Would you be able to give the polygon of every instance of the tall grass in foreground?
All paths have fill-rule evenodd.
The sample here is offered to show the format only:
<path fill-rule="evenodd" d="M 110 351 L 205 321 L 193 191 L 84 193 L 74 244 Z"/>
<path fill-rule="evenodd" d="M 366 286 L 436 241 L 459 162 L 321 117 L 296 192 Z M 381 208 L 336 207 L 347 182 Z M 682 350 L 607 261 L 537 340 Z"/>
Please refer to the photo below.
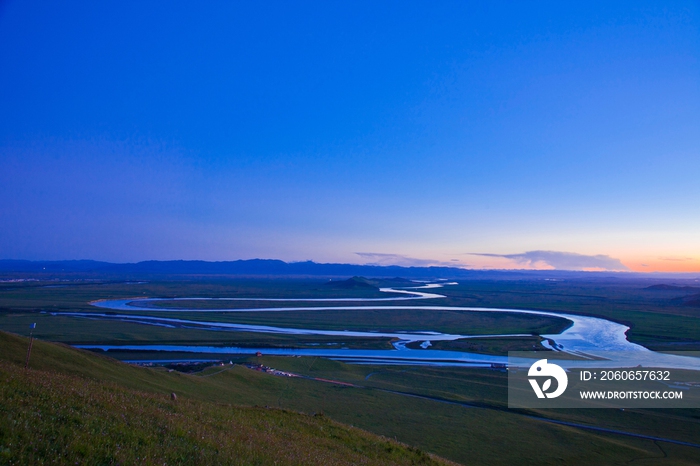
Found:
<path fill-rule="evenodd" d="M 442 460 L 395 442 L 332 421 L 321 416 L 309 416 L 277 409 L 233 407 L 184 399 L 172 400 L 167 396 L 133 391 L 112 384 L 49 371 L 25 370 L 18 365 L 0 361 L 0 464 L 107 464 L 243 464 L 247 465 L 280 464 L 445 464 Z"/>

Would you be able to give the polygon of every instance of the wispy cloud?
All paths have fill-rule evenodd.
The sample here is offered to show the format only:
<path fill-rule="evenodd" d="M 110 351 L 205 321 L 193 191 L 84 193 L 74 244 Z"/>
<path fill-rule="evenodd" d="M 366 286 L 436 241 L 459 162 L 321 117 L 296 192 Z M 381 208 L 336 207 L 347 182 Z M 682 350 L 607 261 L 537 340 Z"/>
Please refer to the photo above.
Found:
<path fill-rule="evenodd" d="M 518 264 L 527 267 L 535 267 L 548 266 L 560 270 L 594 270 L 617 271 L 626 271 L 630 269 L 618 259 L 605 255 L 586 255 L 568 252 L 548 251 L 529 251 L 523 253 L 513 254 L 468 253 L 474 255 L 490 257 L 498 257 L 508 259 L 514 261 Z"/>
<path fill-rule="evenodd" d="M 658 259 L 665 261 L 692 261 L 693 259 L 694 258 L 684 257 L 661 257 Z"/>
<path fill-rule="evenodd" d="M 427 259 L 422 259 L 414 258 L 398 254 L 377 253 L 369 252 L 356 252 L 357 255 L 369 261 L 371 265 L 377 265 L 386 266 L 390 265 L 423 267 L 430 266 L 464 267 L 466 265 L 456 262 L 462 262 L 457 259 L 453 259 L 449 262 Z"/>

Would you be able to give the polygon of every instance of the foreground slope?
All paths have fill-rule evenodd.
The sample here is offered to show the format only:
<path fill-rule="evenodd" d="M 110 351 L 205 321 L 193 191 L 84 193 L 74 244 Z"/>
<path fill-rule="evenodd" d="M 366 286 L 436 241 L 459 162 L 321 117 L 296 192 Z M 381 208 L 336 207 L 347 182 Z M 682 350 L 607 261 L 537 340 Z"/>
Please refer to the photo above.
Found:
<path fill-rule="evenodd" d="M 340 424 L 321 416 L 310 416 L 278 409 L 238 407 L 194 400 L 181 397 L 172 401 L 167 393 L 159 393 L 158 386 L 174 386 L 168 378 L 189 377 L 133 367 L 63 346 L 37 341 L 32 354 L 31 369 L 23 370 L 23 362 L 27 339 L 0 332 L 0 464 L 315 464 L 447 464 L 443 460 L 367 432 Z M 127 388 L 123 384 L 136 386 L 142 384 L 148 392 Z"/>
<path fill-rule="evenodd" d="M 56 423 L 69 416 L 63 412 L 54 412 L 72 392 L 53 396 L 52 391 L 60 392 L 67 382 L 40 388 L 59 373 L 79 385 L 91 383 L 113 391 L 96 401 L 121 393 L 128 403 L 122 403 L 132 414 L 110 402 L 93 411 L 95 432 L 105 432 L 105 437 L 119 437 L 120 427 L 114 433 L 103 430 L 113 425 L 126 425 L 126 431 L 142 425 L 143 439 L 121 439 L 119 452 L 145 449 L 135 456 L 113 460 L 106 456 L 70 456 L 72 463 L 125 464 L 140 463 L 147 445 L 185 442 L 177 436 L 188 435 L 187 446 L 167 447 L 181 456 L 164 456 L 170 452 L 157 452 L 159 464 L 196 463 L 305 464 L 420 464 L 441 461 L 385 440 L 385 436 L 464 464 L 502 465 L 523 464 L 572 464 L 698 465 L 698 448 L 624 435 L 617 435 L 548 422 L 531 415 L 695 443 L 700 433 L 698 410 L 566 410 L 523 413 L 505 408 L 507 375 L 497 371 L 397 366 L 398 367 L 349 365 L 324 359 L 263 357 L 242 358 L 309 377 L 278 377 L 239 365 L 214 367 L 193 375 L 125 365 L 104 357 L 62 345 L 36 342 L 29 371 L 22 370 L 28 340 L 0 332 L 0 361 L 4 361 L 0 387 L 9 386 L 12 380 L 23 377 L 20 384 L 0 394 L 0 456 L 0 465 L 19 454 L 20 462 L 41 464 L 47 457 L 37 460 L 28 454 L 47 445 L 47 438 L 55 438 Z M 244 419 L 252 412 L 260 413 L 251 419 L 253 433 L 265 432 L 249 442 L 258 446 L 257 457 L 242 452 L 246 442 L 239 440 L 225 447 L 206 447 L 209 438 L 232 438 L 245 427 Z M 81 424 L 68 425 L 65 436 L 48 444 L 69 445 L 72 438 L 91 427 Z M 91 392 L 66 407 L 88 413 L 86 406 Z M 295 448 L 301 445 L 301 452 L 318 453 L 319 460 L 294 457 Z M 216 449 L 216 460 L 192 455 L 212 448 Z M 327 418 L 364 429 L 357 430 L 333 423 Z M 178 403 L 170 402 L 170 392 L 178 393 Z M 140 410 L 162 413 L 139 417 Z M 122 415 L 135 417 L 120 424 Z M 282 408 L 289 410 L 259 408 L 254 405 Z M 168 414 L 172 409 L 181 416 L 173 418 Z M 364 431 L 384 436 L 375 438 Z M 99 451 L 110 452 L 107 444 Z M 13 399 L 15 393 L 27 393 Z M 332 379 L 343 383 L 327 383 Z"/>

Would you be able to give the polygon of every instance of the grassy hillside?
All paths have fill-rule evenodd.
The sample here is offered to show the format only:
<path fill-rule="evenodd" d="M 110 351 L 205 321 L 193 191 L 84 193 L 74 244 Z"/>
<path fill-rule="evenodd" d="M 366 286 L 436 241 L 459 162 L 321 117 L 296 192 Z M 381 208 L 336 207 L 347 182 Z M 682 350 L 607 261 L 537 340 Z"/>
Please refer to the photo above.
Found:
<path fill-rule="evenodd" d="M 697 449 L 622 436 L 594 432 L 543 422 L 504 408 L 506 378 L 501 372 L 442 368 L 356 366 L 315 358 L 254 358 L 266 365 L 315 377 L 339 380 L 358 385 L 351 387 L 298 378 L 277 377 L 238 366 L 213 367 L 195 375 L 129 366 L 94 354 L 39 341 L 34 346 L 30 372 L 22 370 L 27 340 L 0 332 L 0 411 L 0 453 L 21 463 L 42 463 L 59 455 L 45 446 L 56 445 L 65 461 L 95 464 L 132 464 L 149 455 L 159 455 L 153 462 L 172 464 L 206 462 L 257 464 L 280 463 L 314 464 L 312 453 L 321 459 L 315 463 L 418 464 L 440 460 L 365 432 L 370 431 L 465 464 L 634 464 L 697 464 Z M 696 409 L 676 412 L 633 410 L 582 410 L 542 413 L 564 420 L 695 442 L 700 432 Z M 398 391 L 462 402 L 482 404 L 481 409 L 401 395 Z M 240 440 L 225 447 L 219 445 L 243 431 L 260 450 Z M 363 431 L 336 424 L 333 420 L 360 427 Z M 171 391 L 179 395 L 175 404 L 169 398 Z M 114 452 L 132 456 L 113 459 Z M 299 452 L 287 445 L 303 445 Z M 155 447 L 169 444 L 168 452 Z"/>
<path fill-rule="evenodd" d="M 310 416 L 279 409 L 256 407 L 239 407 L 192 399 L 181 394 L 176 401 L 170 399 L 169 390 L 192 389 L 199 383 L 206 384 L 206 379 L 133 367 L 91 354 L 58 345 L 37 341 L 34 346 L 30 370 L 23 369 L 27 340 L 0 331 L 0 464 L 338 464 L 447 464 L 443 460 L 390 440 L 337 423 L 321 415 Z"/>

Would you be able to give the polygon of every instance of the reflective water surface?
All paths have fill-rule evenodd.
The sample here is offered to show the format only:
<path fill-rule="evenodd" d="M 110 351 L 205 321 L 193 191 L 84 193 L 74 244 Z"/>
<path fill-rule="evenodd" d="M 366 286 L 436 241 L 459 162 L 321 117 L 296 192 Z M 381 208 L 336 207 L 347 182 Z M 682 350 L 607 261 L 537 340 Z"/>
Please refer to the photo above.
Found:
<path fill-rule="evenodd" d="M 381 288 L 383 292 L 405 295 L 382 298 L 325 298 L 321 299 L 245 298 L 140 298 L 94 301 L 92 306 L 113 311 L 129 311 L 205 313 L 218 312 L 287 312 L 317 310 L 394 310 L 413 309 L 443 311 L 495 312 L 549 316 L 567 319 L 572 324 L 561 333 L 541 336 L 554 342 L 553 346 L 545 340 L 544 345 L 552 349 L 584 357 L 605 357 L 611 352 L 636 352 L 635 359 L 646 365 L 662 365 L 675 368 L 700 369 L 700 359 L 696 358 L 656 353 L 627 340 L 626 333 L 629 327 L 602 318 L 555 312 L 515 309 L 448 306 L 373 305 L 369 306 L 302 306 L 288 307 L 208 309 L 158 308 L 146 307 L 149 302 L 178 301 L 258 301 L 281 302 L 378 302 L 434 299 L 445 298 L 441 295 L 419 290 L 434 289 L 454 283 L 430 283 L 422 286 L 407 289 Z M 284 334 L 365 337 L 383 337 L 395 339 L 393 350 L 368 350 L 317 348 L 307 349 L 214 347 L 187 345 L 78 345 L 82 348 L 110 350 L 139 350 L 220 354 L 254 354 L 258 352 L 275 355 L 302 356 L 321 356 L 357 363 L 392 364 L 429 364 L 471 366 L 507 362 L 507 357 L 461 352 L 428 349 L 431 341 L 500 336 L 521 336 L 510 334 L 484 335 L 447 334 L 428 330 L 417 332 L 373 332 L 306 329 L 238 324 L 110 312 L 106 313 L 60 313 L 69 316 L 96 319 L 115 320 L 169 327 Z M 628 358 L 620 358 L 617 362 L 611 359 L 609 368 L 630 363 Z M 424 349 L 408 349 L 405 344 L 420 340 Z M 565 363 L 570 367 L 586 366 L 586 361 Z"/>

